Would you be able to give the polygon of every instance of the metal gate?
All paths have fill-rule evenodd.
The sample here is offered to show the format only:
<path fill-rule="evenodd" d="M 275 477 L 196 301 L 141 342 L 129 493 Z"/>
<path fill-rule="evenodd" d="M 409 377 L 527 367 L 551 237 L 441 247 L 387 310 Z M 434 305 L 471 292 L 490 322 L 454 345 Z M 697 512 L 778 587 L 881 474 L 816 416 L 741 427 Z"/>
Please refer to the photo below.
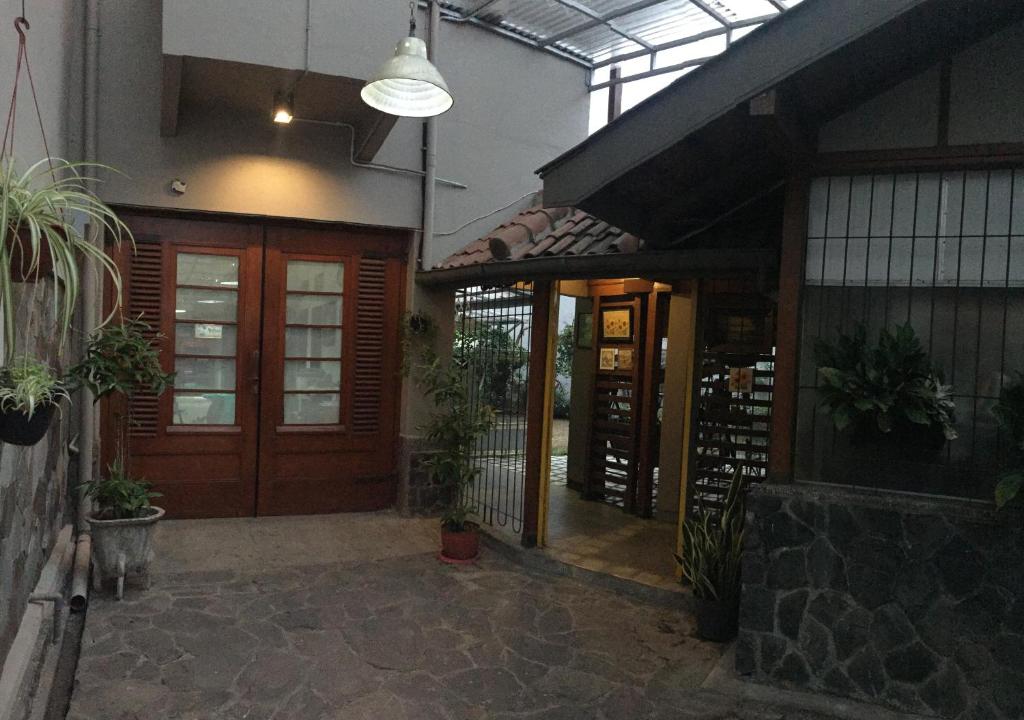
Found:
<path fill-rule="evenodd" d="M 687 507 L 691 513 L 699 507 L 720 508 L 737 467 L 742 466 L 746 482 L 761 482 L 767 475 L 774 372 L 773 321 L 773 306 L 756 298 L 740 297 L 712 298 L 704 352 L 701 359 L 699 393 L 696 422 L 694 482 L 690 483 Z"/>
<path fill-rule="evenodd" d="M 492 526 L 506 527 L 517 533 L 522 532 L 527 418 L 526 409 L 533 294 L 530 284 L 518 284 L 508 287 L 492 288 L 472 287 L 456 291 L 453 357 L 464 365 L 468 382 L 472 385 L 471 400 L 474 406 L 489 405 L 495 409 L 497 419 L 494 429 L 479 440 L 474 464 L 479 471 L 477 479 L 467 490 L 466 499 L 474 509 L 480 521 Z"/>

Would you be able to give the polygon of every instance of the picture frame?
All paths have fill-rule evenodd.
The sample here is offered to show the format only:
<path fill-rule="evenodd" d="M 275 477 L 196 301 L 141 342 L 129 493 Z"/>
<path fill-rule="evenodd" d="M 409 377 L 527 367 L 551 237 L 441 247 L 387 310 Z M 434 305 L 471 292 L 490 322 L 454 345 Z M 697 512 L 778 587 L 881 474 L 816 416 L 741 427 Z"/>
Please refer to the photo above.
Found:
<path fill-rule="evenodd" d="M 631 307 L 606 308 L 601 311 L 601 339 L 606 340 L 627 342 L 632 340 L 633 334 L 633 313 Z"/>
<path fill-rule="evenodd" d="M 593 340 L 593 313 L 588 312 L 586 313 L 581 313 L 577 316 L 576 323 L 576 347 L 582 349 L 588 349 L 592 348 Z"/>
<path fill-rule="evenodd" d="M 633 369 L 633 348 L 624 348 L 619 350 L 617 355 L 618 363 L 617 369 L 629 371 Z"/>
<path fill-rule="evenodd" d="M 599 370 L 604 371 L 613 371 L 616 369 L 618 348 L 600 348 L 599 361 Z"/>

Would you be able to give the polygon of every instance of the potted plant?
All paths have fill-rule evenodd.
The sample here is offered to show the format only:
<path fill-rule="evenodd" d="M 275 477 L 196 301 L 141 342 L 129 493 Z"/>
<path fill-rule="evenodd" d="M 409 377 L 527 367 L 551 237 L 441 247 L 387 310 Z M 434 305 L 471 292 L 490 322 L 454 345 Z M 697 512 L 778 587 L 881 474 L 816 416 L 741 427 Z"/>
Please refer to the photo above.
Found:
<path fill-rule="evenodd" d="M 150 504 L 150 499 L 159 496 L 144 479 L 132 478 L 129 468 L 129 448 L 132 396 L 139 388 L 160 395 L 173 382 L 173 375 L 163 371 L 154 341 L 160 338 L 141 318 L 101 327 L 91 335 L 83 358 L 70 372 L 71 377 L 92 392 L 96 400 L 117 393 L 123 396 L 124 411 L 116 412 L 115 458 L 104 476 L 84 485 L 86 494 L 95 501 L 95 508 L 88 518 L 93 538 L 95 579 L 97 587 L 107 578 L 117 578 L 117 598 L 122 598 L 125 576 L 134 575 L 147 582 L 152 529 L 165 511 Z"/>
<path fill-rule="evenodd" d="M 850 335 L 840 335 L 835 343 L 816 341 L 815 352 L 820 380 L 819 395 L 837 430 L 852 429 L 854 443 L 890 441 L 903 453 L 912 448 L 925 456 L 936 455 L 946 441 L 957 437 L 951 387 L 943 383 L 941 372 L 934 368 L 910 325 L 906 324 L 892 332 L 881 329 L 877 345 L 868 345 L 865 327 L 859 324 Z"/>
<path fill-rule="evenodd" d="M 61 159 L 45 158 L 19 173 L 12 157 L 0 161 L 0 301 L 2 305 L 6 346 L 11 351 L 15 346 L 15 307 L 13 301 L 11 283 L 34 280 L 53 271 L 65 285 L 57 300 L 59 336 L 62 346 L 72 323 L 80 284 L 79 258 L 90 257 L 110 276 L 116 296 L 115 308 L 120 301 L 121 281 L 115 262 L 98 245 L 85 238 L 74 222 L 81 219 L 105 229 L 110 240 L 119 245 L 124 236 L 131 240 L 131 232 L 109 207 L 88 188 L 93 179 L 81 173 L 88 169 L 108 169 L 104 166 L 87 163 L 72 163 Z"/>
<path fill-rule="evenodd" d="M 47 432 L 54 413 L 58 408 L 61 400 L 69 397 L 65 385 L 47 364 L 27 356 L 14 359 L 0 370 L 0 440 L 14 445 L 31 446 L 39 442 Z"/>
<path fill-rule="evenodd" d="M 745 521 L 745 492 L 742 465 L 735 469 L 723 507 L 719 511 L 700 505 L 693 516 L 683 522 L 682 555 L 676 555 L 684 580 L 690 584 L 696 603 L 697 634 L 703 639 L 722 643 L 733 638 L 737 632 L 741 580 L 740 573 Z"/>
<path fill-rule="evenodd" d="M 424 315 L 412 315 L 406 325 L 407 338 L 406 349 L 410 348 L 412 339 L 419 340 L 418 360 L 408 370 L 414 374 L 416 382 L 435 406 L 430 418 L 421 428 L 431 452 L 420 464 L 428 473 L 431 483 L 441 491 L 444 501 L 441 523 L 442 560 L 464 562 L 475 559 L 479 553 L 479 528 L 471 519 L 472 509 L 466 498 L 466 492 L 480 471 L 473 463 L 473 454 L 479 438 L 493 427 L 496 414 L 490 405 L 473 403 L 464 364 L 454 360 L 445 362 L 433 352 L 435 325 Z"/>
<path fill-rule="evenodd" d="M 998 508 L 1002 508 L 1012 503 L 1020 504 L 1024 497 L 1024 421 L 1024 374 L 1018 372 L 1011 383 L 1004 386 L 997 403 L 993 410 L 1000 425 L 1009 436 L 1010 444 L 1007 461 L 1008 470 L 1000 476 L 995 491 L 995 500 Z"/>

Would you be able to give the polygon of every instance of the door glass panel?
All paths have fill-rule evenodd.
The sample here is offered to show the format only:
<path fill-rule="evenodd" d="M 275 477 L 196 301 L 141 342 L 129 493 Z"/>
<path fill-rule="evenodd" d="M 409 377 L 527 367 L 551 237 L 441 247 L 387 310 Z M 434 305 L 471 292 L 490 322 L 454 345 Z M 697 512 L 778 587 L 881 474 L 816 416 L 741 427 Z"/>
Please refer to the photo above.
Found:
<path fill-rule="evenodd" d="M 335 393 L 307 393 L 303 394 L 289 393 L 284 395 L 284 423 L 289 424 L 333 424 L 338 422 L 339 417 L 340 395 Z"/>
<path fill-rule="evenodd" d="M 236 397 L 234 392 L 237 382 L 237 341 L 239 257 L 232 256 L 179 252 L 176 258 L 177 280 L 175 314 L 175 353 L 176 389 L 173 400 L 173 423 L 189 425 L 234 425 L 236 420 Z"/>
<path fill-rule="evenodd" d="M 177 257 L 177 286 L 193 286 L 235 288 L 238 284 L 238 273 L 239 261 L 237 257 L 231 256 L 179 253 Z"/>
<path fill-rule="evenodd" d="M 325 362 L 300 360 L 296 361 L 289 360 L 285 362 L 284 371 L 284 390 L 340 390 L 341 361 L 329 361 Z"/>
<path fill-rule="evenodd" d="M 228 291 L 191 288 L 177 288 L 176 319 L 185 320 L 234 321 L 237 317 L 237 291 Z"/>
<path fill-rule="evenodd" d="M 342 296 L 289 294 L 287 300 L 286 322 L 290 324 L 321 325 L 341 326 L 342 317 Z"/>
<path fill-rule="evenodd" d="M 285 325 L 283 403 L 283 423 L 288 424 L 340 424 L 340 398 L 342 358 L 342 318 L 344 263 L 335 261 L 288 260 L 286 268 Z"/>
<path fill-rule="evenodd" d="M 177 354 L 218 356 L 227 357 L 236 355 L 237 335 L 237 329 L 234 325 L 212 324 L 177 323 L 175 331 L 175 349 Z"/>
<path fill-rule="evenodd" d="M 297 291 L 305 291 L 341 294 L 343 290 L 343 263 L 339 262 L 305 261 L 289 260 L 287 268 L 287 288 L 288 292 Z"/>
<path fill-rule="evenodd" d="M 288 327 L 286 331 L 286 348 L 285 352 L 287 357 L 310 358 L 339 358 L 341 354 L 341 330 L 320 328 Z"/>
<path fill-rule="evenodd" d="M 205 390 L 234 390 L 236 386 L 236 364 L 234 359 L 190 358 L 177 358 L 176 363 L 176 374 L 174 382 L 174 386 L 179 389 L 186 390 L 198 389 Z"/>
<path fill-rule="evenodd" d="M 174 424 L 195 425 L 229 425 L 234 424 L 235 414 L 235 393 L 199 393 L 175 392 L 173 406 Z"/>

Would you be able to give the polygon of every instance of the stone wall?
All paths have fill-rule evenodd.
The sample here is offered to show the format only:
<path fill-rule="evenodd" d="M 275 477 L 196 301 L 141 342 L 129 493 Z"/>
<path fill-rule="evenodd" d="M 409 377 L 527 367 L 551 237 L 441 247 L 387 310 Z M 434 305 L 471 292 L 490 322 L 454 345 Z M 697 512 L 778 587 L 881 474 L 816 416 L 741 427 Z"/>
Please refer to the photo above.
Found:
<path fill-rule="evenodd" d="M 1024 514 L 1017 511 L 996 514 L 988 505 L 853 489 L 799 484 L 790 486 L 768 485 L 752 489 L 748 510 L 748 538 L 743 561 L 743 590 L 737 658 L 737 672 L 762 682 L 835 694 L 888 706 L 895 709 L 960 720 L 1024 718 Z"/>
<path fill-rule="evenodd" d="M 34 447 L 22 447 L 0 443 L 0 666 L 16 634 L 29 596 L 49 555 L 59 530 L 68 520 L 68 444 L 70 420 L 75 408 L 64 402 L 59 419 L 54 420 L 46 437 Z M 45 280 L 36 285 L 16 284 L 17 294 L 25 299 L 19 306 L 18 325 L 21 329 L 18 352 L 28 348 L 55 365 L 56 349 L 52 331 L 53 305 L 53 280 Z M 30 316 L 28 310 L 30 305 L 35 307 Z"/>

